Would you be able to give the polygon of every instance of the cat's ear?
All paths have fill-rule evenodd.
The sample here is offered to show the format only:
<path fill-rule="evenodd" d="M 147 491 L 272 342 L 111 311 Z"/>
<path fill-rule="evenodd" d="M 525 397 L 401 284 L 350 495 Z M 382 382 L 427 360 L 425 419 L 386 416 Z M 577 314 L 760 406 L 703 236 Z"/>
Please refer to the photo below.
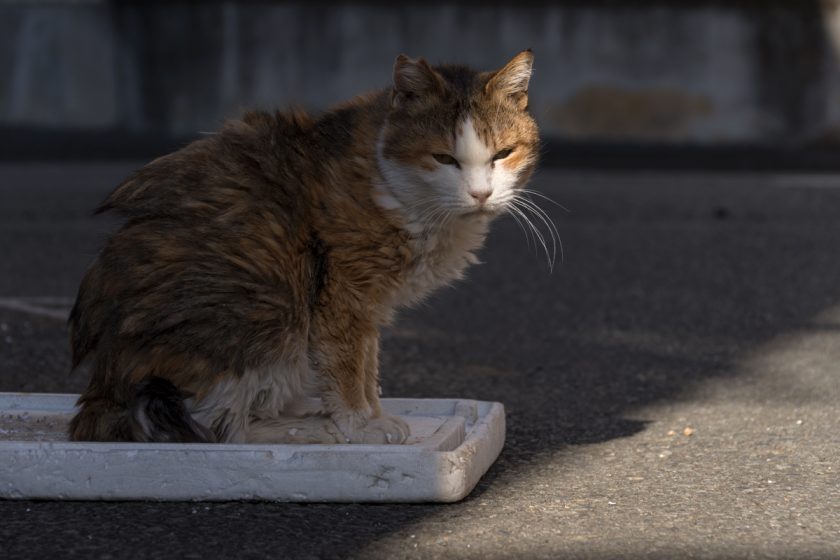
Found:
<path fill-rule="evenodd" d="M 490 95 L 502 95 L 508 97 L 522 110 L 526 109 L 528 105 L 528 88 L 531 75 L 534 56 L 530 48 L 519 53 L 501 69 L 492 74 L 485 87 L 485 91 Z"/>
<path fill-rule="evenodd" d="M 441 77 L 423 58 L 413 59 L 401 53 L 396 59 L 393 72 L 394 92 L 392 99 L 392 103 L 397 106 L 405 102 L 414 100 L 429 96 L 443 94 L 445 86 Z"/>

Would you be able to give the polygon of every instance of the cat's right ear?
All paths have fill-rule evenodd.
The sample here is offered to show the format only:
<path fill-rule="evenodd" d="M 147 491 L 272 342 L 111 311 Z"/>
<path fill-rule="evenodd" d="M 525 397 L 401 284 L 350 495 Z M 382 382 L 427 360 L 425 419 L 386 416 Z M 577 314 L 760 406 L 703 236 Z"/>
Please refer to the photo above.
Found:
<path fill-rule="evenodd" d="M 444 92 L 443 78 L 422 58 L 412 59 L 401 53 L 396 59 L 394 66 L 393 75 L 394 88 L 392 98 L 392 106 L 397 106 L 433 95 L 438 95 Z"/>

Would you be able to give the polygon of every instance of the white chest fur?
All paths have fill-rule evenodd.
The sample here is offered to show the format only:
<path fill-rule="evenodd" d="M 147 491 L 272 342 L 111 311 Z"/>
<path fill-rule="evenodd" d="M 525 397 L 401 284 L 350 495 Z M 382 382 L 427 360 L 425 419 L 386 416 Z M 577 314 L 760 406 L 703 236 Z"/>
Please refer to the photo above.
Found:
<path fill-rule="evenodd" d="M 436 289 L 462 278 L 467 267 L 479 262 L 474 253 L 483 244 L 489 225 L 489 218 L 481 215 L 470 215 L 456 218 L 446 226 L 435 231 L 425 231 L 410 241 L 415 257 L 406 277 L 406 281 L 397 294 L 395 304 L 400 307 L 417 303 Z"/>

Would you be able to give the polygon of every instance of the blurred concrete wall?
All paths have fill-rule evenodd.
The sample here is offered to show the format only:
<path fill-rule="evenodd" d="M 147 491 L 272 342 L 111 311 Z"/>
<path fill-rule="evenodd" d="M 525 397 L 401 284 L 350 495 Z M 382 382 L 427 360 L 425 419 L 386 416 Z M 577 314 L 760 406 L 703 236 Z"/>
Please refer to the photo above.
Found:
<path fill-rule="evenodd" d="M 25 2 L 0 5 L 0 127 L 47 127 L 57 129 L 122 129 L 144 133 L 185 134 L 217 128 L 223 118 L 234 115 L 243 107 L 279 107 L 292 102 L 318 109 L 366 90 L 388 85 L 394 56 L 402 52 L 440 62 L 465 62 L 483 69 L 496 68 L 521 49 L 531 46 L 537 57 L 531 92 L 532 106 L 545 132 L 556 137 L 596 141 L 749 142 L 796 144 L 833 138 L 840 121 L 840 74 L 832 31 L 840 30 L 832 3 L 806 1 L 668 1 L 451 4 L 374 4 L 291 2 L 278 4 L 238 3 Z"/>

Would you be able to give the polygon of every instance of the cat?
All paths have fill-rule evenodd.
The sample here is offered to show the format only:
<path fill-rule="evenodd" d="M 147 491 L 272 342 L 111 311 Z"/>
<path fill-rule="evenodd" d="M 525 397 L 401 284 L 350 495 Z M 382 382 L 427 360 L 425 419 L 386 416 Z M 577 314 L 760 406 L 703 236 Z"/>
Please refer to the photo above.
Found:
<path fill-rule="evenodd" d="M 390 324 L 396 309 L 418 303 L 432 291 L 462 277 L 484 241 L 491 221 L 510 208 L 534 171 L 539 153 L 539 130 L 527 107 L 533 55 L 526 49 L 495 72 L 479 72 L 463 66 L 431 66 L 424 58 L 397 57 L 391 87 L 353 99 L 313 119 L 300 110 L 272 113 L 253 111 L 226 123 L 221 130 L 147 164 L 119 185 L 96 210 L 120 212 L 126 221 L 107 241 L 83 278 L 69 320 L 73 371 L 86 371 L 91 377 L 69 429 L 71 441 L 280 443 L 403 443 L 410 434 L 406 422 L 381 410 L 378 379 L 379 327 Z"/>

